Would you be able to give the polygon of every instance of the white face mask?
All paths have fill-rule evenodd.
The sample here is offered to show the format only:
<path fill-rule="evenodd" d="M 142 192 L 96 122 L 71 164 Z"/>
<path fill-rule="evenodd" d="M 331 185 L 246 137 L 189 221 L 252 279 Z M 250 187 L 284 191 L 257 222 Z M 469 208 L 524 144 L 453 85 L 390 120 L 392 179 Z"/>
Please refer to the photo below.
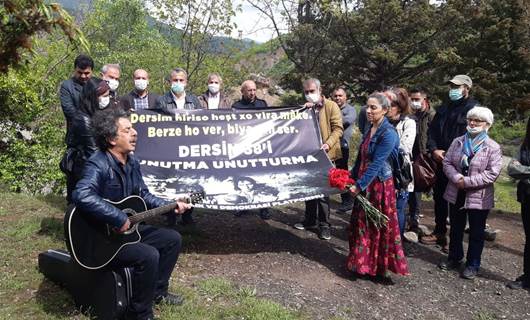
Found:
<path fill-rule="evenodd" d="M 103 97 L 99 97 L 99 109 L 104 109 L 109 105 L 110 101 L 110 96 L 101 96 Z"/>
<path fill-rule="evenodd" d="M 213 94 L 217 94 L 218 93 L 220 89 L 220 85 L 215 83 L 210 83 L 212 84 L 208 84 L 208 88 L 209 92 Z"/>
<path fill-rule="evenodd" d="M 133 81 L 135 82 L 134 83 L 135 89 L 136 89 L 140 91 L 144 91 L 147 87 L 149 82 L 145 79 L 137 79 Z"/>
<path fill-rule="evenodd" d="M 466 128 L 468 133 L 472 135 L 475 135 L 487 129 L 481 126 L 477 127 L 470 127 L 468 124 L 467 128 Z"/>
<path fill-rule="evenodd" d="M 308 102 L 316 104 L 316 103 L 320 102 L 320 95 L 317 93 L 309 93 L 311 94 L 306 94 L 305 97 Z"/>
<path fill-rule="evenodd" d="M 114 79 L 108 79 L 110 80 L 106 80 L 108 84 L 111 91 L 116 91 L 119 85 L 119 81 Z"/>
<path fill-rule="evenodd" d="M 412 101 L 412 109 L 416 110 L 420 110 L 422 107 L 422 102 L 420 101 Z"/>

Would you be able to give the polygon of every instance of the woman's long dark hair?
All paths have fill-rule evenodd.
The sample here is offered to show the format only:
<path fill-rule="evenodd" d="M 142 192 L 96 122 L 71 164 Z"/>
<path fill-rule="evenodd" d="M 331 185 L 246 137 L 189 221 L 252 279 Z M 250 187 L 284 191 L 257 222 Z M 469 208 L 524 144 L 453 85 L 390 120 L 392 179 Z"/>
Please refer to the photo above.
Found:
<path fill-rule="evenodd" d="M 102 80 L 95 78 L 91 78 L 83 87 L 80 97 L 79 106 L 80 110 L 89 116 L 92 117 L 98 109 L 99 101 L 98 103 L 97 89 L 99 84 Z"/>

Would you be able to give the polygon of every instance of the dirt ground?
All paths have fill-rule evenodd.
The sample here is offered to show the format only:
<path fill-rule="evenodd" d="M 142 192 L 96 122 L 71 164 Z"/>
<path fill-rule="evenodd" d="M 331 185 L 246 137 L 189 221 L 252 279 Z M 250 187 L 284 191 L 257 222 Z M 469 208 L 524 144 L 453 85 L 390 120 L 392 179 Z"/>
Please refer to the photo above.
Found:
<path fill-rule="evenodd" d="M 332 241 L 321 241 L 314 232 L 296 230 L 291 226 L 303 218 L 303 203 L 273 209 L 272 219 L 264 221 L 256 214 L 248 214 L 237 218 L 229 212 L 196 211 L 197 223 L 195 227 L 182 229 L 185 248 L 174 273 L 174 281 L 189 285 L 201 279 L 213 277 L 224 277 L 241 287 L 247 286 L 256 288 L 258 296 L 271 299 L 293 309 L 300 310 L 313 319 L 329 319 L 335 316 L 347 319 L 530 319 L 530 293 L 524 290 L 514 291 L 507 288 L 505 283 L 519 275 L 522 269 L 522 259 L 524 238 L 522 225 L 519 215 L 491 213 L 487 222 L 492 228 L 500 230 L 495 241 L 486 243 L 482 258 L 482 267 L 478 277 L 473 281 L 461 279 L 458 272 L 446 272 L 439 270 L 435 265 L 446 257 L 437 247 L 406 243 L 405 247 L 411 274 L 407 277 L 392 275 L 394 284 L 388 285 L 374 282 L 368 279 L 356 279 L 345 270 L 344 264 L 348 249 L 346 229 L 350 216 L 338 214 L 332 209 Z M 433 228 L 432 203 L 424 203 L 421 223 Z M 332 200 L 332 208 L 339 205 Z"/>

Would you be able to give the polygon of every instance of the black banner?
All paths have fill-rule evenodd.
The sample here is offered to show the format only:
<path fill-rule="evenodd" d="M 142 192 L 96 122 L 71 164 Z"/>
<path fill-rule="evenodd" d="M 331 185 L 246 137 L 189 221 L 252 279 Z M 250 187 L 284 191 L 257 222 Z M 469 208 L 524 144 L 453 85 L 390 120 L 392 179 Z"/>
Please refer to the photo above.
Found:
<path fill-rule="evenodd" d="M 153 194 L 168 199 L 174 199 L 182 194 L 197 191 L 205 191 L 205 200 L 196 207 L 223 210 L 241 210 L 268 207 L 318 198 L 337 191 L 328 186 L 327 174 L 332 165 L 325 152 L 320 149 L 321 141 L 314 111 L 306 109 L 273 108 L 257 110 L 183 110 L 175 114 L 163 114 L 150 110 L 141 110 L 131 115 L 131 121 L 139 134 L 135 154 L 140 160 L 144 180 Z"/>

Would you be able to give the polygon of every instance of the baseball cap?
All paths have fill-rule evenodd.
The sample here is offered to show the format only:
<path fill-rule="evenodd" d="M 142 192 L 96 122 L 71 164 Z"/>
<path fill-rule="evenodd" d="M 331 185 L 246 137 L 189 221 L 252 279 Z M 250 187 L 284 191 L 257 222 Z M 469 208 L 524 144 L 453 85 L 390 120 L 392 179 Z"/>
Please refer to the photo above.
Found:
<path fill-rule="evenodd" d="M 455 75 L 452 79 L 447 81 L 456 85 L 465 85 L 469 87 L 470 89 L 472 86 L 472 81 L 470 77 L 466 75 Z"/>

